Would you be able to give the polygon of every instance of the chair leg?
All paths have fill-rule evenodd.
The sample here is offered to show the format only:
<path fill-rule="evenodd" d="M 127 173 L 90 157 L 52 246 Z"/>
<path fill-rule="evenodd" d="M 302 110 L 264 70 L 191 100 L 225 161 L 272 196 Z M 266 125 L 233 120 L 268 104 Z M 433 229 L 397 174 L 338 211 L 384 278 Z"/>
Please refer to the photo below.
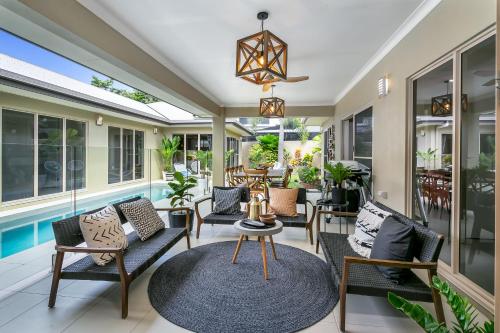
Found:
<path fill-rule="evenodd" d="M 308 230 L 309 234 L 310 244 L 313 245 L 314 245 L 313 237 L 313 233 L 312 226 L 311 224 L 306 230 Z"/>
<path fill-rule="evenodd" d="M 346 290 L 343 288 L 341 288 L 340 295 L 340 331 L 345 332 L 346 311 Z"/>
<path fill-rule="evenodd" d="M 443 309 L 442 300 L 438 290 L 432 287 L 432 277 L 437 274 L 435 270 L 429 270 L 428 272 L 429 282 L 431 286 L 431 289 L 433 301 L 436 313 L 436 317 L 439 323 L 445 323 L 445 318 Z"/>
<path fill-rule="evenodd" d="M 199 239 L 200 232 L 201 226 L 201 224 L 204 222 L 200 219 L 199 218 L 197 224 L 196 239 Z"/>
<path fill-rule="evenodd" d="M 121 281 L 121 294 L 122 314 L 122 319 L 126 319 L 128 315 L 128 300 L 129 286 L 128 282 L 124 281 Z"/>
<path fill-rule="evenodd" d="M 50 294 L 48 306 L 50 308 L 54 307 L 56 300 L 59 282 L 61 274 L 62 267 L 64 255 L 64 252 L 57 252 L 56 257 L 55 263 Z"/>

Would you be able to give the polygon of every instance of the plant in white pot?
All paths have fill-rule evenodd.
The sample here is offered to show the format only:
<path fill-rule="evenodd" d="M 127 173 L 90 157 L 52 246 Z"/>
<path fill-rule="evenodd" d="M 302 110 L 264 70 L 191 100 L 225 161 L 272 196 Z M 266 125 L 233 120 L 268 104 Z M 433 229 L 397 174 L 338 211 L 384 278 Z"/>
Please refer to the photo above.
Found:
<path fill-rule="evenodd" d="M 164 137 L 162 138 L 161 147 L 159 150 L 163 161 L 163 178 L 165 181 L 173 179 L 173 175 L 175 170 L 173 163 L 173 158 L 175 154 L 178 150 L 180 143 L 180 137 L 176 136 L 171 138 Z"/>
<path fill-rule="evenodd" d="M 173 208 L 181 207 L 185 207 L 185 203 L 190 201 L 195 196 L 188 191 L 197 186 L 197 178 L 190 176 L 185 177 L 181 172 L 175 172 L 173 175 L 174 180 L 168 183 L 171 191 L 167 196 L 168 199 L 172 199 L 170 203 Z M 169 211 L 168 214 L 170 227 L 175 228 L 185 228 L 186 224 L 186 211 Z M 190 225 L 190 230 L 192 232 L 194 215 L 194 210 L 190 208 L 189 217 L 191 222 Z"/>
<path fill-rule="evenodd" d="M 324 167 L 328 174 L 326 177 L 333 180 L 334 182 L 332 190 L 332 202 L 335 204 L 344 204 L 346 197 L 346 191 L 343 187 L 343 182 L 352 176 L 352 172 L 349 166 L 344 166 L 341 162 L 339 162 L 333 165 L 328 163 Z"/>

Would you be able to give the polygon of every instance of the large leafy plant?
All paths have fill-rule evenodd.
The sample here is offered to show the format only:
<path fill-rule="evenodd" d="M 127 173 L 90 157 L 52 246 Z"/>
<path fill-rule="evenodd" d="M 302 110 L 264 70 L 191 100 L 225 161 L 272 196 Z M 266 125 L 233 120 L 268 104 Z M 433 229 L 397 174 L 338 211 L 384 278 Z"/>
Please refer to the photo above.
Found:
<path fill-rule="evenodd" d="M 325 169 L 329 174 L 327 177 L 334 180 L 336 184 L 339 188 L 342 186 L 343 181 L 351 177 L 352 176 L 352 172 L 350 168 L 351 167 L 345 166 L 340 162 L 339 162 L 335 164 L 326 163 L 324 167 Z"/>
<path fill-rule="evenodd" d="M 175 172 L 173 176 L 174 180 L 168 183 L 168 185 L 172 191 L 168 194 L 167 198 L 171 200 L 171 206 L 175 208 L 176 207 L 183 207 L 186 201 L 190 201 L 194 195 L 189 193 L 189 190 L 197 186 L 197 179 L 194 177 L 186 177 L 180 172 Z"/>
<path fill-rule="evenodd" d="M 175 170 L 173 164 L 173 158 L 175 154 L 178 150 L 180 143 L 180 137 L 176 136 L 171 138 L 163 137 L 159 151 L 162 157 L 164 165 L 164 170 L 167 172 L 174 172 Z"/>
<path fill-rule="evenodd" d="M 265 134 L 267 135 L 262 135 L 257 137 L 257 141 L 261 146 L 264 151 L 278 151 L 279 141 L 279 137 L 275 135 L 271 134 Z"/>
<path fill-rule="evenodd" d="M 452 330 L 448 329 L 444 323 L 440 323 L 426 310 L 418 304 L 414 304 L 399 296 L 391 292 L 388 293 L 388 300 L 391 305 L 405 314 L 416 322 L 419 326 L 423 328 L 425 332 L 434 333 L 447 333 L 451 332 L 458 333 L 494 333 L 494 321 L 486 321 L 481 327 L 477 321 L 477 311 L 470 303 L 468 299 L 460 295 L 453 290 L 447 282 L 441 280 L 435 275 L 432 280 L 432 287 L 438 290 L 441 295 L 445 298 L 456 320 L 453 324 Z"/>

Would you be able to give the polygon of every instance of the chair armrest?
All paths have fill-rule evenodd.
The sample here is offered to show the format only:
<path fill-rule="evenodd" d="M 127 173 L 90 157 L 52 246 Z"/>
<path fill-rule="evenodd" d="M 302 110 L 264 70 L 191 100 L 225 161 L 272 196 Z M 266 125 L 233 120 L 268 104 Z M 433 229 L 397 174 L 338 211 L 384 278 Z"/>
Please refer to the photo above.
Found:
<path fill-rule="evenodd" d="M 336 217 L 357 217 L 358 213 L 356 212 L 348 212 L 329 210 L 324 210 L 322 209 L 317 211 L 318 216 L 324 215 L 326 214 L 330 214 Z"/>
<path fill-rule="evenodd" d="M 317 211 L 317 209 L 316 205 L 313 204 L 310 200 L 306 200 L 306 206 L 307 204 L 307 203 L 311 205 L 313 209 L 312 214 L 308 222 L 309 226 L 310 224 L 311 226 L 314 221 L 315 216 Z"/>
<path fill-rule="evenodd" d="M 355 264 L 374 265 L 381 266 L 394 267 L 414 269 L 437 269 L 437 262 L 412 262 L 393 260 L 374 259 L 368 258 L 348 256 L 344 256 L 344 267 L 348 266 L 351 264 Z"/>
<path fill-rule="evenodd" d="M 190 227 L 190 222 L 191 224 L 190 217 L 190 212 L 191 208 L 187 207 L 177 207 L 173 208 L 155 208 L 155 210 L 160 211 L 166 211 L 170 212 L 179 211 L 186 211 L 186 227 L 187 233 L 189 233 Z"/>
<path fill-rule="evenodd" d="M 121 248 L 103 248 L 81 247 L 75 247 L 59 245 L 56 245 L 55 248 L 57 252 L 63 252 L 84 253 L 113 253 L 117 254 L 119 253 L 123 253 L 123 249 Z"/>
<path fill-rule="evenodd" d="M 199 204 L 212 198 L 208 196 L 204 198 L 202 198 L 196 201 L 194 205 L 195 211 L 196 216 L 198 221 L 198 225 L 201 223 L 203 223 L 203 220 L 199 211 Z"/>
<path fill-rule="evenodd" d="M 200 199 L 196 201 L 195 200 L 195 205 L 197 205 L 201 203 L 210 199 L 211 199 L 211 196 L 207 196 L 205 197 Z"/>

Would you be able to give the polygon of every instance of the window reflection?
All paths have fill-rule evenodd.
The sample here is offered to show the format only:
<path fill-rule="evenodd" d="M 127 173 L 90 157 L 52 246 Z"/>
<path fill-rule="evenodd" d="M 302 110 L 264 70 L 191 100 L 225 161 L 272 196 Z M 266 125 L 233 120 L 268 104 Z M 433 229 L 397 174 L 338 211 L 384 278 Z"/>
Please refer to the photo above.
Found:
<path fill-rule="evenodd" d="M 461 117 L 461 177 L 460 200 L 460 272 L 491 293 L 494 291 L 494 218 L 495 208 L 494 204 L 495 188 L 495 90 L 494 86 L 495 60 L 495 37 L 492 36 L 462 54 L 462 95 L 467 96 L 467 108 L 462 110 Z"/>
<path fill-rule="evenodd" d="M 449 264 L 451 263 L 450 237 L 451 219 L 451 204 L 452 198 L 451 194 L 453 131 L 453 108 L 451 104 L 453 99 L 452 92 L 453 83 L 452 79 L 453 73 L 453 65 L 451 60 L 434 69 L 413 82 L 414 94 L 414 154 L 414 196 L 415 200 L 414 215 L 430 228 L 444 235 L 446 239 L 441 252 L 440 259 Z"/>

